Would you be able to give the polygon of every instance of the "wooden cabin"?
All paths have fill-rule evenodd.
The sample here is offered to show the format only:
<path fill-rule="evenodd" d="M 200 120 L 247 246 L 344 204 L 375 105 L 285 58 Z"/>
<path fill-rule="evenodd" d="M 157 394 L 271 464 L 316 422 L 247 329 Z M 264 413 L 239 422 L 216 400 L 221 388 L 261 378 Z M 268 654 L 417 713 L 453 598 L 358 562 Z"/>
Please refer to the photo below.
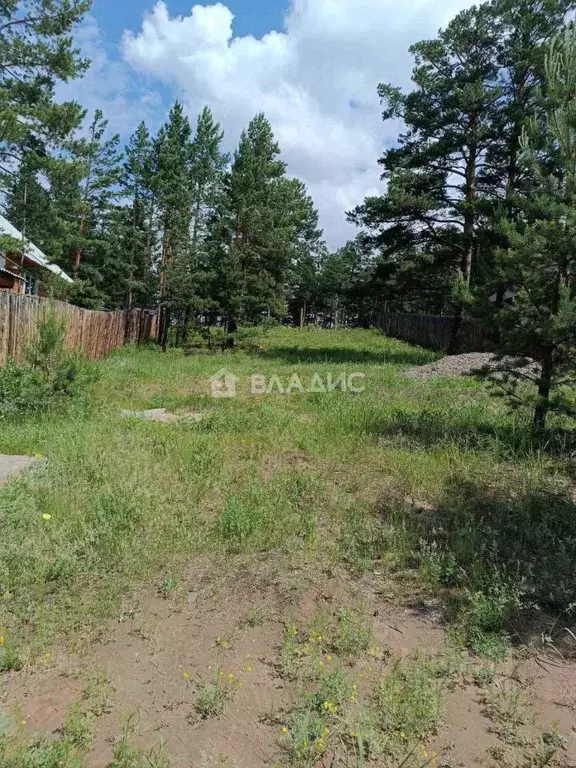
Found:
<path fill-rule="evenodd" d="M 58 276 L 67 282 L 73 281 L 65 272 L 55 265 L 50 263 L 48 257 L 32 243 L 26 241 L 23 235 L 0 214 L 0 236 L 6 235 L 22 244 L 19 250 L 4 252 L 0 251 L 0 290 L 20 295 L 47 296 L 48 292 L 42 278 L 49 272 Z"/>

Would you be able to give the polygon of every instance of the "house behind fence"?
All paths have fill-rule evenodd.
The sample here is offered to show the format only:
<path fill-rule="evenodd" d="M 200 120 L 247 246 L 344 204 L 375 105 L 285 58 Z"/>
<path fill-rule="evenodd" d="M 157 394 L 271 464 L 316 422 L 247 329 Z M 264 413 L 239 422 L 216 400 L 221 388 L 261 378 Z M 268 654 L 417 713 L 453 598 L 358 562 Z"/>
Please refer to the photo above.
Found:
<path fill-rule="evenodd" d="M 26 347 L 35 335 L 38 319 L 43 316 L 48 306 L 62 319 L 67 327 L 66 344 L 68 349 L 81 351 L 86 357 L 95 360 L 101 358 L 114 349 L 119 348 L 128 343 L 139 343 L 156 339 L 157 325 L 155 313 L 147 310 L 136 309 L 128 311 L 105 312 L 88 310 L 61 302 L 35 297 L 0 292 L 0 365 L 5 365 L 9 358 L 22 363 Z"/>
<path fill-rule="evenodd" d="M 451 341 L 456 319 L 452 316 L 441 316 L 385 312 L 374 312 L 372 318 L 372 325 L 381 329 L 385 335 L 427 348 L 442 351 L 447 351 Z M 479 352 L 489 350 L 492 346 L 492 340 L 489 333 L 477 322 L 469 319 L 463 319 L 458 330 L 458 352 Z"/>
<path fill-rule="evenodd" d="M 0 291 L 6 291 L 16 294 L 37 295 L 45 297 L 49 296 L 49 290 L 45 282 L 46 274 L 51 273 L 58 276 L 61 280 L 71 283 L 72 279 L 59 267 L 51 263 L 48 258 L 37 246 L 26 240 L 23 234 L 0 214 L 0 236 L 6 236 L 19 245 L 6 252 L 0 251 Z"/>

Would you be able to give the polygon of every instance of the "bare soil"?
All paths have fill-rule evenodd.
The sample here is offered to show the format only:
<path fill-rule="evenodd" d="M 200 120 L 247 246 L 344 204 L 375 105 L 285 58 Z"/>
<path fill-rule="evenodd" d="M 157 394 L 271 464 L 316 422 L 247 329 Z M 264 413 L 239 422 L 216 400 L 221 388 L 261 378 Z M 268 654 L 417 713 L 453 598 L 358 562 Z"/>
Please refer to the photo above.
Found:
<path fill-rule="evenodd" d="M 26 729 L 57 733 L 72 703 L 81 699 L 87 680 L 96 670 L 109 678 L 109 705 L 97 719 L 96 741 L 86 763 L 92 768 L 105 768 L 112 759 L 113 745 L 126 715 L 138 713 L 136 745 L 153 748 L 161 738 L 175 767 L 200 768 L 219 765 L 252 768 L 286 765 L 280 744 L 280 725 L 263 723 L 263 713 L 289 711 L 296 692 L 279 674 L 278 661 L 286 622 L 306 622 L 317 610 L 363 605 L 372 618 L 375 641 L 390 650 L 390 663 L 417 652 L 436 653 L 445 649 L 446 637 L 438 612 L 405 609 L 381 597 L 384 588 L 376 573 L 357 580 L 342 570 L 311 571 L 310 567 L 285 570 L 272 553 L 259 560 L 232 559 L 227 571 L 207 560 L 190 568 L 166 598 L 153 591 L 144 591 L 126 604 L 117 621 L 102 629 L 101 638 L 79 654 L 45 658 L 44 664 L 4 675 L 0 704 L 4 709 L 18 704 Z M 552 764 L 566 768 L 576 768 L 576 665 L 559 657 L 542 655 L 513 661 L 498 667 L 496 684 L 517 686 L 530 701 L 535 728 L 547 730 L 556 727 L 566 735 L 566 746 Z M 444 724 L 432 746 L 440 752 L 439 766 L 501 766 L 498 754 L 499 736 L 487 709 L 485 691 L 468 675 L 448 694 Z M 199 720 L 193 715 L 198 687 L 213 677 L 219 667 L 243 683 L 222 716 Z M 332 764 L 329 753 L 318 766 Z"/>

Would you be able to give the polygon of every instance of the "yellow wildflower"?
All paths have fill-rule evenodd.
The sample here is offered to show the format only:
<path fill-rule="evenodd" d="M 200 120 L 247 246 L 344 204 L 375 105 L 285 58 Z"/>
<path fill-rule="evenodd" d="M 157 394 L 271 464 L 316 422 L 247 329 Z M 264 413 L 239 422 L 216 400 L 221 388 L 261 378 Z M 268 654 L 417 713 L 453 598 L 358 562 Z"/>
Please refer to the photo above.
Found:
<path fill-rule="evenodd" d="M 47 521 L 51 520 L 51 514 L 47 513 L 43 513 L 42 517 L 43 519 L 43 520 Z"/>
<path fill-rule="evenodd" d="M 189 672 L 185 671 L 182 673 L 183 679 L 188 680 L 190 676 Z"/>
<path fill-rule="evenodd" d="M 5 637 L 2 635 L 0 635 L 0 645 L 4 644 L 5 640 Z"/>
<path fill-rule="evenodd" d="M 246 670 L 248 673 L 252 672 L 252 667 L 247 665 Z"/>
<path fill-rule="evenodd" d="M 325 659 L 327 663 L 331 663 L 332 661 L 332 657 L 329 655 L 327 655 Z"/>
<path fill-rule="evenodd" d="M 233 673 L 230 672 L 227 676 L 228 681 L 231 682 L 233 681 L 234 677 Z"/>
<path fill-rule="evenodd" d="M 281 729 L 281 733 L 283 734 L 287 734 L 288 732 L 288 728 L 284 726 Z"/>

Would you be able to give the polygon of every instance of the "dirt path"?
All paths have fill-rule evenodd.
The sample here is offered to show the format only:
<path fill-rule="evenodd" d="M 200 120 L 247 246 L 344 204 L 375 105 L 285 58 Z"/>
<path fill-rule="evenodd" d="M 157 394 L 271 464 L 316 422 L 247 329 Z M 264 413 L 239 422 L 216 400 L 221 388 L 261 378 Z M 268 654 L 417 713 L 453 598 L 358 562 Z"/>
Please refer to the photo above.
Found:
<path fill-rule="evenodd" d="M 183 768 L 223 765 L 250 768 L 290 765 L 282 749 L 282 723 L 295 702 L 297 686 L 280 673 L 279 665 L 287 623 L 303 627 L 319 612 L 336 612 L 343 606 L 361 606 L 371 620 L 375 646 L 386 649 L 385 659 L 346 660 L 345 664 L 361 681 L 382 675 L 399 659 L 411 658 L 415 653 L 439 655 L 446 653 L 446 635 L 435 614 L 401 608 L 380 597 L 377 577 L 355 580 L 341 570 L 310 574 L 309 570 L 283 572 L 269 555 L 258 563 L 236 562 L 232 570 L 215 578 L 214 565 L 207 562 L 190 570 L 165 597 L 150 592 L 139 595 L 104 633 L 100 641 L 76 657 L 46 658 L 44 666 L 5 675 L 1 704 L 4 710 L 18 704 L 26 730 L 58 733 L 73 702 L 85 700 L 96 716 L 96 737 L 86 762 L 92 768 L 103 768 L 111 763 L 114 744 L 127 716 L 137 714 L 135 742 L 141 748 L 152 748 L 162 740 L 173 765 Z M 447 691 L 443 724 L 429 742 L 430 753 L 439 752 L 431 764 L 438 766 L 533 766 L 549 764 L 576 767 L 576 666 L 551 657 L 513 661 L 493 672 L 489 665 L 476 668 L 473 660 L 460 659 L 457 678 Z M 222 715 L 201 719 L 194 713 L 199 689 L 216 675 L 218 668 L 238 682 L 238 689 Z M 565 735 L 565 742 L 552 763 L 538 762 L 539 734 L 556 729 Z M 317 767 L 342 764 L 328 751 Z"/>

